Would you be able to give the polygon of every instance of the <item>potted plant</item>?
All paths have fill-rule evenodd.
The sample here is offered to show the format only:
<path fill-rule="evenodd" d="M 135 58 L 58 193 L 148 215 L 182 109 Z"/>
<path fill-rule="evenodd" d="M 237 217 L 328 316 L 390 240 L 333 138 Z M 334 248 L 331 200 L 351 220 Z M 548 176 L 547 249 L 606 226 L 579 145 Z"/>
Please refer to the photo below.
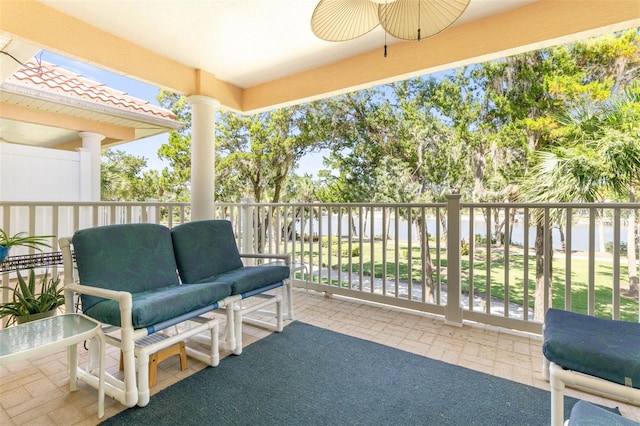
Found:
<path fill-rule="evenodd" d="M 14 289 L 4 286 L 0 288 L 10 290 L 13 294 L 11 300 L 0 304 L 0 318 L 9 317 L 7 324 L 12 324 L 15 320 L 18 324 L 55 315 L 56 311 L 58 307 L 64 305 L 64 288 L 60 284 L 60 279 L 49 277 L 47 270 L 42 278 L 40 284 L 39 289 L 36 289 L 36 275 L 34 270 L 30 268 L 27 282 L 17 270 L 17 283 Z"/>
<path fill-rule="evenodd" d="M 11 236 L 0 228 L 0 261 L 3 261 L 8 255 L 12 246 L 21 246 L 40 250 L 40 246 L 51 247 L 46 241 L 47 238 L 51 238 L 53 236 L 31 236 L 24 232 L 21 232 Z"/>

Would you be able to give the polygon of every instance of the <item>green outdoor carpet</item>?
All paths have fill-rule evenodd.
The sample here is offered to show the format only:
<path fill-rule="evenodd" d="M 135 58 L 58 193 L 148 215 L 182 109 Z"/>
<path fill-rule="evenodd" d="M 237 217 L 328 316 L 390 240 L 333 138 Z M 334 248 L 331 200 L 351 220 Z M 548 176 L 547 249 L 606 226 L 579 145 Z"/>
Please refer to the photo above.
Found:
<path fill-rule="evenodd" d="M 134 407 L 106 420 L 105 425 L 396 425 L 548 425 L 550 421 L 550 392 L 356 338 L 293 321 L 282 333 L 276 333 L 245 348 L 240 356 L 228 356 L 215 368 L 207 368 L 152 396 L 149 404 L 145 408 Z M 565 397 L 565 419 L 576 399 Z"/>

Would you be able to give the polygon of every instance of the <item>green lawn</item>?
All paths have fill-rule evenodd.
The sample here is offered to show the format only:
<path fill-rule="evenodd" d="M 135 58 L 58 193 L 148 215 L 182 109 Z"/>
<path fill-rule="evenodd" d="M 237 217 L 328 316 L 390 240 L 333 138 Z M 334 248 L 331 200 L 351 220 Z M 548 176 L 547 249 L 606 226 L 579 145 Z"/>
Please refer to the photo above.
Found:
<path fill-rule="evenodd" d="M 330 265 L 336 271 L 340 260 L 343 272 L 351 269 L 352 274 L 359 274 L 361 267 L 363 275 L 370 276 L 372 271 L 371 252 L 371 242 L 352 243 L 350 251 L 346 239 L 337 245 L 337 239 L 332 239 L 331 258 L 329 263 L 329 250 L 326 243 L 322 246 L 318 243 L 314 244 L 311 256 L 315 265 L 319 264 L 319 255 L 321 250 L 323 267 Z M 373 269 L 375 278 L 383 277 L 383 267 L 389 280 L 397 275 L 399 280 L 408 280 L 409 271 L 408 248 L 406 244 L 398 246 L 398 262 L 396 266 L 394 244 L 388 243 L 386 261 L 382 264 L 382 242 L 374 241 Z M 612 298 L 613 263 L 605 261 L 595 261 L 595 314 L 600 317 L 611 318 Z M 576 312 L 587 312 L 588 282 L 588 261 L 584 259 L 573 259 L 571 265 L 571 309 Z M 524 300 L 524 256 L 520 254 L 509 254 L 509 302 L 522 305 Z M 491 296 L 503 300 L 505 296 L 504 256 L 500 253 L 493 253 L 490 266 Z M 552 279 L 553 307 L 565 308 L 565 259 L 554 259 Z M 486 265 L 484 253 L 477 250 L 473 265 L 473 285 L 476 293 L 486 294 Z M 628 297 L 620 296 L 621 318 L 628 321 L 638 321 L 638 300 Z M 421 248 L 413 246 L 411 256 L 411 275 L 414 282 L 421 282 L 422 275 Z M 535 256 L 530 254 L 528 275 L 529 293 L 529 307 L 534 308 L 535 272 Z M 468 292 L 469 284 L 469 256 L 462 256 L 462 280 L 463 292 Z M 441 281 L 446 283 L 446 252 L 440 251 Z M 296 251 L 296 258 L 308 261 L 309 257 L 308 245 L 306 243 L 304 253 Z M 620 277 L 624 283 L 627 279 L 627 265 L 621 265 Z M 436 263 L 435 250 L 431 249 L 432 263 Z M 339 285 L 334 277 L 331 285 Z M 348 282 L 340 284 L 348 287 Z"/>

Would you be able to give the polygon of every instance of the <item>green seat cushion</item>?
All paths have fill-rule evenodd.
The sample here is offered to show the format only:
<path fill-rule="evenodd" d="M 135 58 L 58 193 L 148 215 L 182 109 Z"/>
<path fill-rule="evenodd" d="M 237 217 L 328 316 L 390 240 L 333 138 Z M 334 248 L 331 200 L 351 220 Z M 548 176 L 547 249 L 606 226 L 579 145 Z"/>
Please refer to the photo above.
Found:
<path fill-rule="evenodd" d="M 132 322 L 135 329 L 147 327 L 176 318 L 181 315 L 212 305 L 230 295 L 231 289 L 229 284 L 214 282 L 200 284 L 178 285 L 153 289 L 133 294 Z M 102 301 L 85 310 L 84 313 L 101 322 L 121 327 L 119 304 L 115 301 L 102 299 Z"/>
<path fill-rule="evenodd" d="M 141 293 L 151 290 L 173 286 L 179 283 L 170 230 L 161 224 L 137 224 L 113 225 L 85 229 L 77 231 L 72 238 L 73 248 L 75 254 L 80 284 L 84 285 L 134 293 Z M 104 299 L 92 296 L 82 295 L 83 310 L 87 310 Z"/>
<path fill-rule="evenodd" d="M 640 389 L 640 323 L 636 323 L 598 318 L 592 316 L 556 309 L 549 309 L 545 317 L 543 348 L 543 355 L 550 361 L 564 368 L 607 380 L 616 383 Z"/>
<path fill-rule="evenodd" d="M 231 222 L 224 220 L 204 220 L 181 224 L 173 228 L 171 232 L 178 270 L 183 282 L 188 283 L 201 282 L 222 273 L 236 269 L 243 266 L 237 246 Z"/>
<path fill-rule="evenodd" d="M 283 281 L 289 277 L 290 273 L 289 267 L 280 265 L 261 265 L 257 266 L 252 266 L 242 267 L 207 278 L 202 282 L 209 281 L 223 282 L 230 284 L 232 295 L 237 295 L 241 294 Z"/>

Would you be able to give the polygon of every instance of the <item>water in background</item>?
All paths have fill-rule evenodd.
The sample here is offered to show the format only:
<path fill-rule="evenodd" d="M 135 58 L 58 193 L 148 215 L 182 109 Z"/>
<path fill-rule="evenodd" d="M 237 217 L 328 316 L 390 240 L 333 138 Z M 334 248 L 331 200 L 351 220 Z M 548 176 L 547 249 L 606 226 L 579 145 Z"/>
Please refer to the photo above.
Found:
<path fill-rule="evenodd" d="M 572 225 L 571 246 L 572 251 L 588 251 L 589 245 L 589 224 L 580 222 Z M 524 245 L 525 228 L 522 221 L 517 221 L 512 228 L 511 245 Z M 474 223 L 474 235 L 478 235 L 483 239 L 486 235 L 486 223 L 482 217 L 476 217 Z M 397 228 L 399 240 L 408 240 L 409 230 L 407 220 L 399 219 Z M 613 242 L 614 238 L 613 225 L 604 224 L 602 231 L 602 238 L 605 244 Z M 310 224 L 308 221 L 303 224 L 304 234 L 320 234 L 320 228 L 317 220 L 313 220 Z M 466 241 L 470 240 L 469 229 L 469 217 L 463 217 L 461 224 L 461 238 Z M 381 214 L 377 213 L 374 219 L 374 236 L 382 236 L 383 226 Z M 559 228 L 553 228 L 552 232 L 553 248 L 560 251 L 562 247 Z M 440 226 L 433 217 L 427 220 L 427 232 L 432 236 L 436 236 L 436 226 Z M 341 236 L 349 236 L 349 219 L 347 215 L 342 215 Z M 338 217 L 335 213 L 331 218 L 331 236 L 338 236 Z M 528 227 L 529 247 L 534 247 L 536 232 L 535 226 Z M 600 225 L 596 224 L 594 235 L 595 241 L 594 249 L 598 252 L 600 245 Z M 321 219 L 322 235 L 328 235 L 329 216 L 324 215 Z M 393 217 L 388 223 L 388 237 L 395 239 L 396 226 Z M 627 242 L 627 227 L 621 222 L 619 239 L 622 244 Z M 371 226 L 370 217 L 362 225 L 364 237 L 371 237 L 370 232 Z M 355 230 L 351 234 L 356 237 L 359 227 L 358 217 L 354 214 Z M 414 240 L 418 239 L 418 232 L 415 226 L 411 230 L 411 236 Z M 441 227 L 439 235 L 443 235 Z"/>

